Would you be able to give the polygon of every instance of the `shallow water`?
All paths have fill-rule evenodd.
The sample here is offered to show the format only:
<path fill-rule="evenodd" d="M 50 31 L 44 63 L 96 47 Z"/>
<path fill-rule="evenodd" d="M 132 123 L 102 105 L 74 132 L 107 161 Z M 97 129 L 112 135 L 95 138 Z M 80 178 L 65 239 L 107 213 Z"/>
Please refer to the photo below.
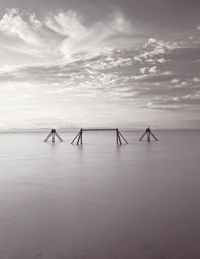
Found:
<path fill-rule="evenodd" d="M 150 259 L 200 259 L 200 131 L 154 131 L 160 141 L 149 143 L 137 141 L 142 132 L 123 132 L 130 144 L 117 147 L 115 143 L 115 137 L 113 133 L 84 133 L 84 145 L 80 147 L 76 145 L 69 145 L 76 132 L 60 133 L 66 142 L 60 143 L 46 143 L 42 141 L 48 133 L 0 133 L 0 259 L 31 259 L 35 258 L 50 259 L 97 259 Z"/>

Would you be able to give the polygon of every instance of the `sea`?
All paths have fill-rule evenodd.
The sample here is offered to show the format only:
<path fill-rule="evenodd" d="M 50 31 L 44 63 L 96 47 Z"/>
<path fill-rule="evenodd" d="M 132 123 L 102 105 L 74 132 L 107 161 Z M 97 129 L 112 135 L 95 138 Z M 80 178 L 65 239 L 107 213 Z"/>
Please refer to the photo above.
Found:
<path fill-rule="evenodd" d="M 153 130 L 153 134 L 160 140 L 149 142 L 138 140 L 144 131 L 121 131 L 130 144 L 116 145 L 115 132 L 83 132 L 83 145 L 70 145 L 77 132 L 73 130 L 58 132 L 64 141 L 48 142 L 43 141 L 48 134 L 48 130 L 32 132 L 0 132 L 0 259 L 200 259 L 200 130 Z"/>

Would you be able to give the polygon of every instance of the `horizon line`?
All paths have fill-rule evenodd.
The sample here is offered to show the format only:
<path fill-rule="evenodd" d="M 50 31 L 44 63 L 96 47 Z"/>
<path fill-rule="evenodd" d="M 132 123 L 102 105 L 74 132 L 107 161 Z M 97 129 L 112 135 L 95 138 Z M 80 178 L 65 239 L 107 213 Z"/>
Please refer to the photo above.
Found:
<path fill-rule="evenodd" d="M 66 128 L 60 127 L 41 127 L 39 128 L 0 128 L 0 133 L 7 132 L 27 132 L 42 131 L 40 132 L 49 130 L 48 131 L 54 128 L 57 130 L 64 131 L 72 131 L 79 130 L 85 127 L 64 127 Z M 200 130 L 200 127 L 162 127 L 151 127 L 152 129 L 157 130 Z M 137 127 L 139 128 L 133 127 L 124 127 L 126 128 L 120 127 L 115 127 L 121 130 L 128 131 L 134 131 L 143 130 L 147 127 Z M 86 127 L 91 129 L 96 128 L 101 129 L 106 127 Z M 107 127 L 108 129 L 112 128 L 116 128 L 114 127 Z"/>

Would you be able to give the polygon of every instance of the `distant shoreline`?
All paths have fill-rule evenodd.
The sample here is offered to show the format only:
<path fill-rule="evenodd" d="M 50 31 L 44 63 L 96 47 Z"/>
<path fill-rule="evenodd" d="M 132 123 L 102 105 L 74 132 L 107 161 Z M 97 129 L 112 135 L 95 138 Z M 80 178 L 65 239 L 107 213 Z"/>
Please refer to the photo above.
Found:
<path fill-rule="evenodd" d="M 3 133 L 43 133 L 43 132 L 45 133 L 51 130 L 51 128 L 42 128 L 40 129 L 0 129 L 0 134 Z M 158 131 L 200 131 L 200 128 L 164 128 L 154 128 L 152 127 L 153 130 Z M 66 129 L 60 128 L 55 128 L 60 132 L 76 132 L 81 128 L 64 128 Z M 135 129 L 127 128 L 118 128 L 122 131 L 127 132 L 131 132 L 142 131 L 145 129 L 143 128 L 133 128 Z M 101 127 L 98 128 L 101 129 Z"/>

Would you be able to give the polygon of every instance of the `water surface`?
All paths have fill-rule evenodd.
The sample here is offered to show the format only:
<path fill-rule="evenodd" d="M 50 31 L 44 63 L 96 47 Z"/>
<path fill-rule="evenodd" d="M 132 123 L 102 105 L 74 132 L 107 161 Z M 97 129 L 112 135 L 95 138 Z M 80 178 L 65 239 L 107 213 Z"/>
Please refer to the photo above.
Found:
<path fill-rule="evenodd" d="M 42 141 L 48 133 L 0 133 L 0 259 L 33 259 L 37 258 L 48 259 L 133 259 L 200 259 L 200 131 L 154 131 L 160 141 L 151 143 L 137 142 L 142 132 L 123 132 L 130 144 L 116 147 L 114 133 L 84 133 L 84 143 L 82 147 L 69 144 L 76 132 L 61 133 L 65 143 L 46 143 Z"/>

